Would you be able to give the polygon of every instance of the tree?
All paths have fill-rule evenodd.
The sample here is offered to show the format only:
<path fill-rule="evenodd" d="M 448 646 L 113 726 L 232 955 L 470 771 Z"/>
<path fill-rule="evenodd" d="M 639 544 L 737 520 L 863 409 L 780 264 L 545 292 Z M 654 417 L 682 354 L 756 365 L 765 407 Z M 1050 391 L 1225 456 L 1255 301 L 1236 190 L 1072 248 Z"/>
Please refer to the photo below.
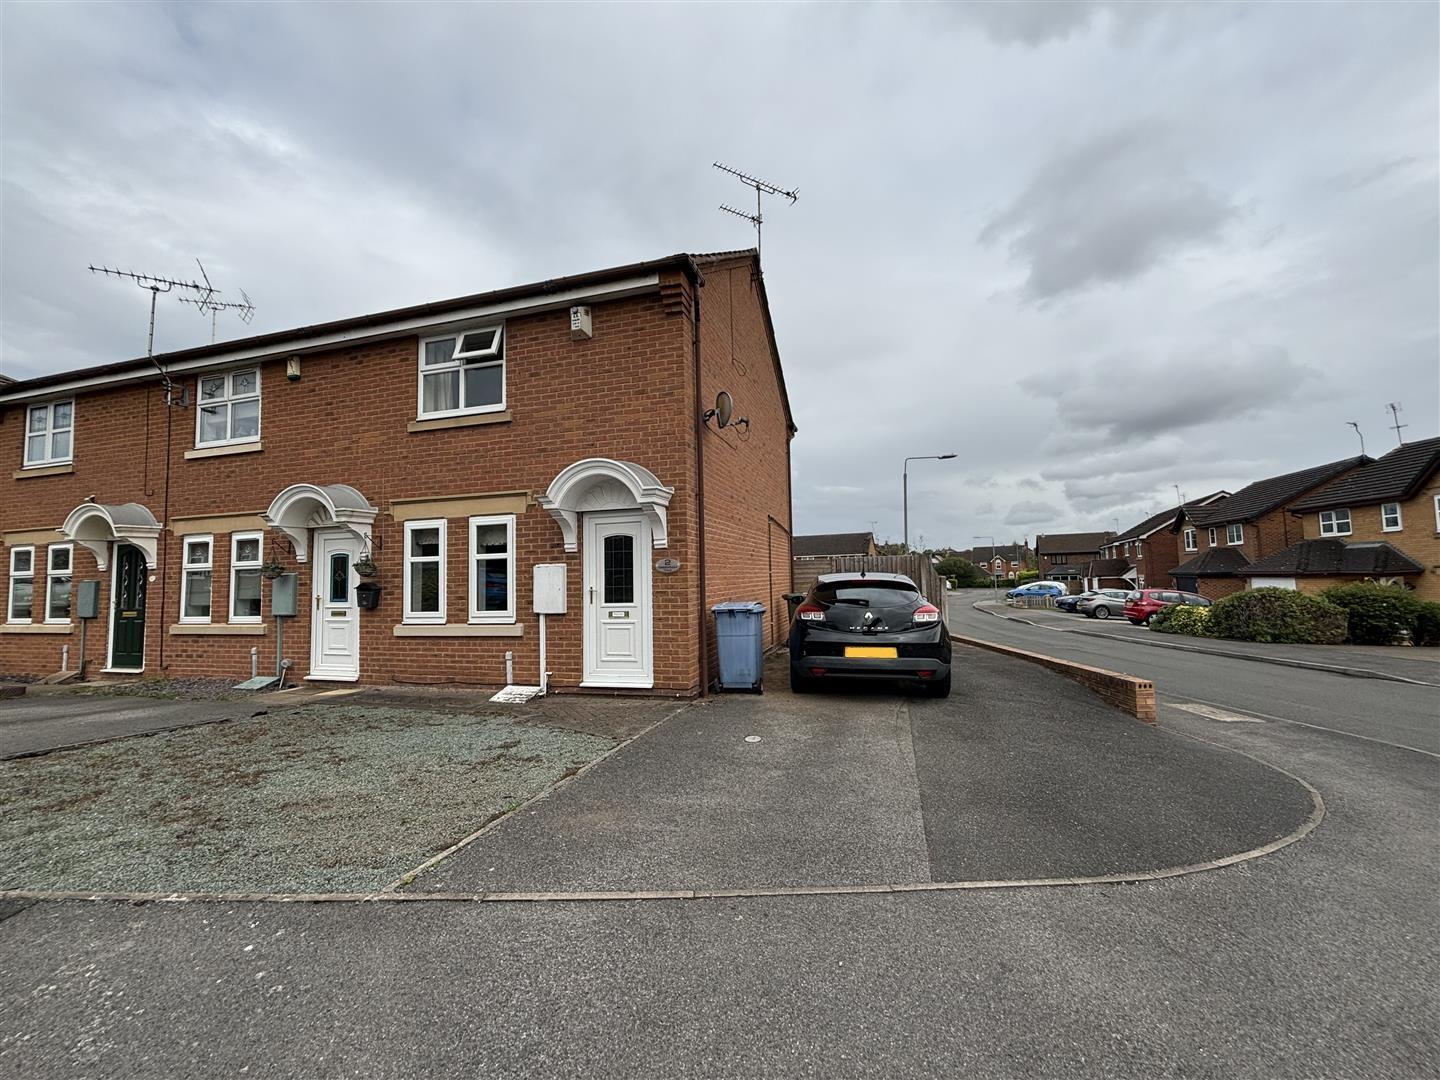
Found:
<path fill-rule="evenodd" d="M 988 581 L 988 577 L 972 563 L 958 556 L 953 555 L 941 559 L 937 567 L 938 574 L 950 579 L 959 587 L 965 587 L 970 586 Z"/>

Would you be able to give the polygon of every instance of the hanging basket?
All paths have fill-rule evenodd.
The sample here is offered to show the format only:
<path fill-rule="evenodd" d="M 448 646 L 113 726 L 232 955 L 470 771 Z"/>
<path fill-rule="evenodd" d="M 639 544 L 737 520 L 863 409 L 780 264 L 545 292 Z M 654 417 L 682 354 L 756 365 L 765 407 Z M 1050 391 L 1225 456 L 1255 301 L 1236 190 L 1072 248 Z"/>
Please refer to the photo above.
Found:
<path fill-rule="evenodd" d="M 279 561 L 268 561 L 262 565 L 260 571 L 262 577 L 268 580 L 274 580 L 285 574 L 285 567 Z"/>
<path fill-rule="evenodd" d="M 378 575 L 378 569 L 372 558 L 367 554 L 357 559 L 353 566 L 355 573 L 361 577 L 366 578 L 371 578 Z"/>

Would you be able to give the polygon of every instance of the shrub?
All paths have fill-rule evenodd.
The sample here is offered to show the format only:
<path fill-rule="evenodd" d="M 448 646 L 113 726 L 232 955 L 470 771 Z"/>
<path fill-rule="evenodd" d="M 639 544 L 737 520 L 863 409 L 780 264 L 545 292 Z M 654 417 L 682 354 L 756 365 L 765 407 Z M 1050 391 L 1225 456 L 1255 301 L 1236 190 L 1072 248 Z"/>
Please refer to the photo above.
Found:
<path fill-rule="evenodd" d="M 1179 629 L 1172 625 L 1172 616 L 1178 605 L 1168 605 L 1155 611 L 1151 616 L 1148 622 L 1148 626 L 1150 630 L 1163 633 L 1180 633 Z"/>
<path fill-rule="evenodd" d="M 1440 646 L 1440 602 L 1428 601 L 1421 601 L 1417 616 L 1414 637 L 1414 644 L 1424 646 Z"/>
<path fill-rule="evenodd" d="M 1355 644 L 1392 645 L 1405 631 L 1415 636 L 1422 602 L 1403 586 L 1358 583 L 1334 587 L 1321 594 L 1326 600 L 1343 608 L 1348 616 L 1349 639 Z"/>
<path fill-rule="evenodd" d="M 1269 643 L 1338 644 L 1346 640 L 1347 622 L 1345 609 L 1325 599 L 1296 591 L 1276 588 L 1262 588 L 1231 595 L 1216 602 L 1209 610 L 1207 625 L 1209 635 L 1226 639 Z"/>
<path fill-rule="evenodd" d="M 1169 631 L 1190 636 L 1210 636 L 1209 624 L 1211 608 L 1178 604 L 1169 606 L 1163 610 L 1169 613 L 1168 625 Z"/>

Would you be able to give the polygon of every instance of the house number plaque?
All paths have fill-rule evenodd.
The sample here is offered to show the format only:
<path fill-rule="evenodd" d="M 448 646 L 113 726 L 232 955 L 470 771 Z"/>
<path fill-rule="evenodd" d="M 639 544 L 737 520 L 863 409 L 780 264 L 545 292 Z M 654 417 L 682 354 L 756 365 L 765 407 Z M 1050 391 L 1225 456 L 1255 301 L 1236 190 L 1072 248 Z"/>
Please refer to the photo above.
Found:
<path fill-rule="evenodd" d="M 655 564 L 655 569 L 659 572 L 665 574 L 672 574 L 678 571 L 681 567 L 680 561 L 670 557 L 659 559 Z"/>

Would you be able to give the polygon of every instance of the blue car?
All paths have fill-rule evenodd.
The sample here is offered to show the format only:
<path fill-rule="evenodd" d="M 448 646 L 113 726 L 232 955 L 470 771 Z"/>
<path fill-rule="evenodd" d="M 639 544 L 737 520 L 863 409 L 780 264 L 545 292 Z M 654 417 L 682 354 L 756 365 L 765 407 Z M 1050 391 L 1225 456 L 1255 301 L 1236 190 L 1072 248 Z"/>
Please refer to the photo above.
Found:
<path fill-rule="evenodd" d="M 1025 597 L 1058 596 L 1066 594 L 1068 590 L 1066 586 L 1057 582 L 1045 582 L 1031 582 L 1008 591 L 1005 595 L 1010 598 Z"/>

